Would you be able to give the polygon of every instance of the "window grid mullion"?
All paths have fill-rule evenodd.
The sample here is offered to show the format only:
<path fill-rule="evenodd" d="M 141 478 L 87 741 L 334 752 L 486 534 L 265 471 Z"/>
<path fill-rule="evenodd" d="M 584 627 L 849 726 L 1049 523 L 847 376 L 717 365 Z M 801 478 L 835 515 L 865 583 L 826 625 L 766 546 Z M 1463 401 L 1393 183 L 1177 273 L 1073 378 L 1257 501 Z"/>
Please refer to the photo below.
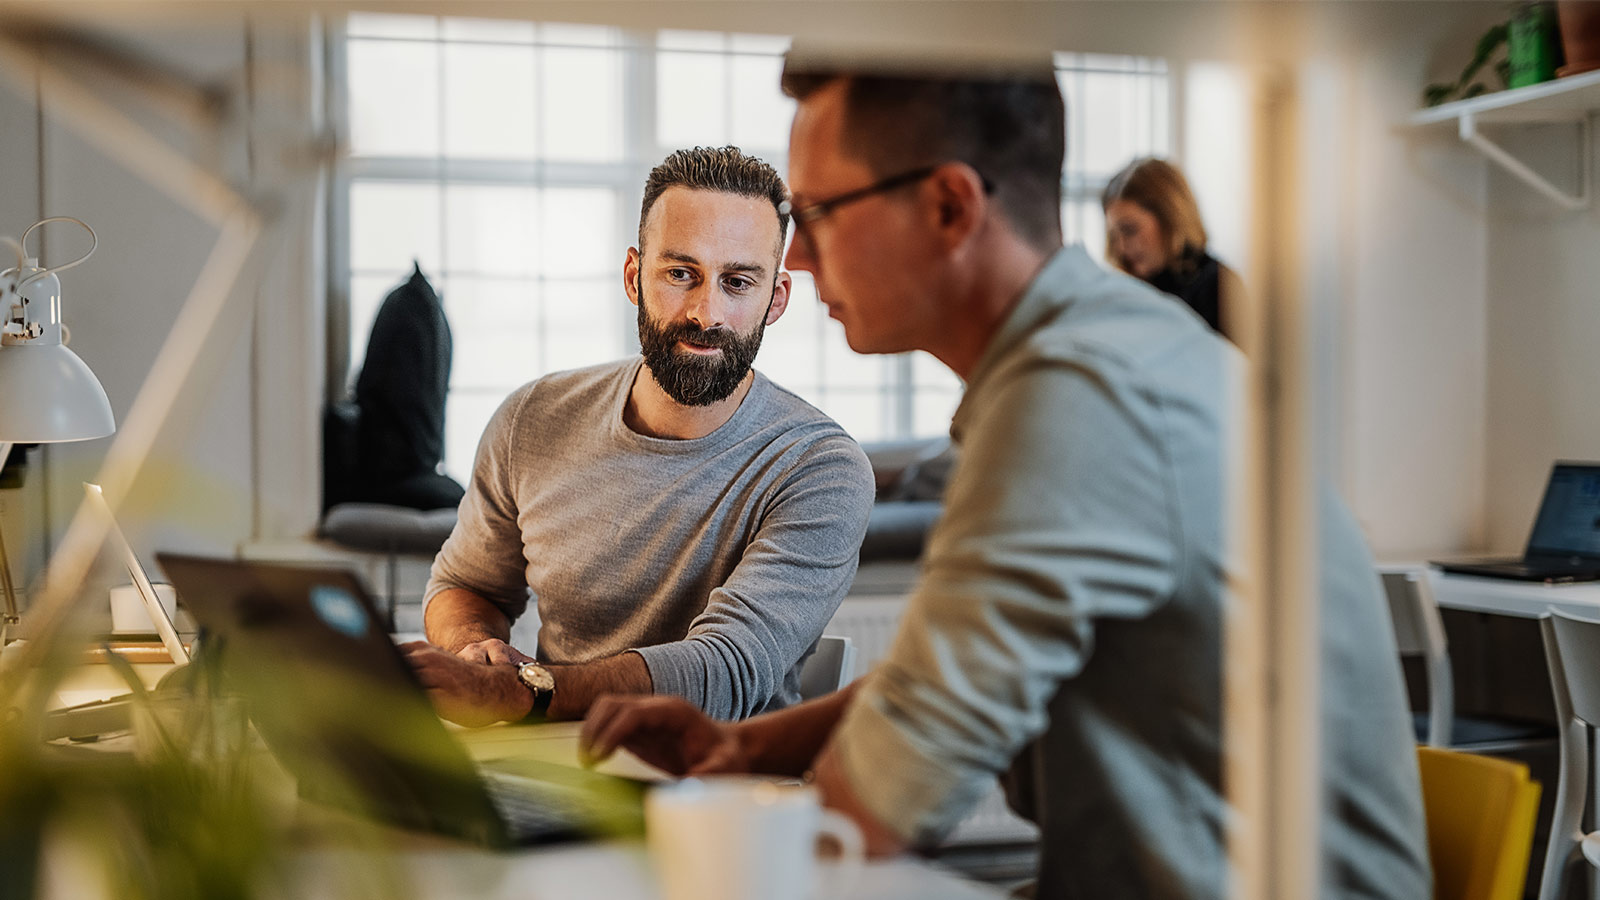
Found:
<path fill-rule="evenodd" d="M 553 186 L 605 188 L 614 197 L 614 236 L 624 247 L 636 243 L 634 230 L 645 171 L 666 148 L 658 146 L 657 100 L 660 48 L 655 31 L 618 29 L 619 41 L 609 49 L 619 69 L 622 157 L 614 163 L 548 159 L 550 114 L 543 100 L 550 73 L 547 49 L 566 46 L 608 52 L 585 44 L 545 42 L 542 32 L 530 42 L 446 39 L 441 32 L 430 39 L 347 37 L 336 29 L 328 64 L 341 84 L 349 83 L 344 51 L 349 40 L 426 42 L 434 47 L 439 81 L 437 151 L 430 157 L 353 157 L 342 161 L 334 172 L 334 196 L 329 200 L 330 300 L 330 334 L 340 345 L 339 352 L 329 351 L 330 362 L 353 353 L 350 286 L 354 278 L 376 274 L 351 266 L 351 190 L 361 181 L 429 183 L 438 190 L 442 221 L 437 240 L 442 277 L 458 282 L 476 277 L 465 258 L 453 266 L 463 211 L 450 205 L 453 185 L 525 185 L 534 187 L 539 239 L 548 243 L 550 229 L 562 226 L 549 221 L 549 192 Z M 1142 153 L 1173 153 L 1183 134 L 1177 117 L 1182 86 L 1163 61 L 1138 58 L 1119 68 L 1115 62 L 1088 64 L 1080 54 L 1059 54 L 1057 69 L 1077 97 L 1069 112 L 1069 135 L 1075 136 L 1076 162 L 1063 165 L 1062 197 L 1077 236 L 1084 236 L 1107 175 L 1091 172 L 1085 100 L 1090 74 L 1111 73 L 1122 82 L 1112 87 L 1137 111 L 1101 125 L 1095 136 L 1124 141 Z M 532 159 L 462 159 L 449 156 L 449 97 L 447 47 L 472 44 L 529 47 L 534 56 L 534 130 Z M 876 437 L 909 438 L 918 432 L 918 396 L 945 397 L 951 389 L 930 384 L 920 392 L 912 353 L 881 358 L 874 367 L 878 402 Z M 810 366 L 818 405 L 853 404 L 858 416 L 865 393 L 830 359 L 842 347 L 826 316 L 816 316 L 811 330 Z M 535 366 L 541 373 L 552 366 L 555 341 L 551 290 L 561 290 L 572 278 L 551 279 L 543 263 L 529 280 L 536 289 Z M 725 88 L 720 113 L 729 143 L 738 112 L 733 82 L 737 59 L 771 54 L 735 50 L 732 36 L 722 35 L 720 50 L 684 50 L 719 58 Z M 350 135 L 349 94 L 336 89 L 330 115 L 346 142 Z M 473 384 L 451 384 L 463 396 L 492 394 L 502 388 L 481 382 L 490 372 L 475 372 Z M 630 316 L 606 325 L 621 330 L 624 348 L 637 352 L 636 330 Z M 348 357 L 342 367 L 330 366 L 330 378 L 345 379 L 350 368 Z M 784 152 L 762 154 L 782 169 Z M 484 282 L 499 280 L 499 276 L 478 272 Z"/>

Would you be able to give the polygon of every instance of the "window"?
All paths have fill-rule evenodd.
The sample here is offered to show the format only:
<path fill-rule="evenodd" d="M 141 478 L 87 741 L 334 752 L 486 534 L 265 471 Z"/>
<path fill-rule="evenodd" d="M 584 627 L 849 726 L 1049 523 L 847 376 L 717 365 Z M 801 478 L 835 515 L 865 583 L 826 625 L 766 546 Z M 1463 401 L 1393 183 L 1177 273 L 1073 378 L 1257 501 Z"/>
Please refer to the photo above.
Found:
<path fill-rule="evenodd" d="M 591 26 L 353 13 L 334 49 L 333 70 L 340 86 L 338 118 L 351 150 L 332 193 L 332 322 L 336 376 L 347 380 L 358 370 L 376 307 L 417 263 L 444 299 L 456 346 L 446 418 L 446 470 L 465 481 L 481 431 L 499 402 L 515 387 L 545 373 L 619 358 L 638 349 L 632 310 L 621 293 L 624 250 L 635 242 L 642 185 L 651 167 L 677 147 L 733 143 L 784 171 L 791 103 L 777 88 L 786 37 L 677 31 L 642 32 Z M 848 350 L 841 327 L 825 315 L 806 273 L 795 273 L 795 293 L 784 319 L 768 330 L 756 367 L 825 410 L 861 441 L 941 434 L 960 396 L 960 381 L 928 356 L 863 357 Z M 1082 240 L 1097 257 L 1104 251 L 1098 193 L 1108 175 L 1135 155 L 1167 152 L 1170 120 L 1165 65 L 1152 59 L 1062 54 L 1057 65 L 1069 112 L 1063 219 L 1068 240 Z"/>

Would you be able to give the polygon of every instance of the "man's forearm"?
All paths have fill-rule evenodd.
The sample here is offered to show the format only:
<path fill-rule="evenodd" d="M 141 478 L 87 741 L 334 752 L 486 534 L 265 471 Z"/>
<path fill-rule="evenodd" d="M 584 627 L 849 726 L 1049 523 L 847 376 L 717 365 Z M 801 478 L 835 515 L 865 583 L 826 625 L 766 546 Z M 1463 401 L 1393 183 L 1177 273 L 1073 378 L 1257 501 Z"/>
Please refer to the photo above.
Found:
<path fill-rule="evenodd" d="M 769 774 L 800 775 L 813 767 L 817 758 L 861 683 L 859 679 L 841 690 L 789 708 L 748 719 L 733 726 L 752 771 Z"/>
<path fill-rule="evenodd" d="M 511 621 L 499 608 L 484 598 L 468 590 L 451 587 L 434 596 L 428 603 L 424 617 L 424 627 L 427 640 L 454 654 L 471 643 L 493 639 L 509 642 Z"/>
<path fill-rule="evenodd" d="M 584 717 L 595 700 L 607 694 L 649 694 L 653 692 L 653 683 L 643 658 L 636 653 L 624 652 L 615 656 L 582 664 L 548 666 L 555 680 L 555 691 L 548 714 L 551 719 L 579 719 Z"/>

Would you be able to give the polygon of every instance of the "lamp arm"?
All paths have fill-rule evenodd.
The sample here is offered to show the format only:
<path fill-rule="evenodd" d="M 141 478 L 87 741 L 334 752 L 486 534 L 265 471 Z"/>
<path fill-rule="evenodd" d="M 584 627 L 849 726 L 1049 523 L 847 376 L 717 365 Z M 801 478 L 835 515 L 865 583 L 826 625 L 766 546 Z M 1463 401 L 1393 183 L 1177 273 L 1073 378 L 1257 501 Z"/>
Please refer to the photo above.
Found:
<path fill-rule="evenodd" d="M 7 553 L 4 545 L 3 536 L 0 536 L 0 588 L 3 588 L 4 602 L 4 615 L 3 624 L 0 624 L 0 632 L 9 631 L 11 626 L 20 621 L 19 612 Z M 4 468 L 14 445 L 8 441 L 0 441 L 0 469 Z M 5 639 L 0 636 L 0 642 Z"/>

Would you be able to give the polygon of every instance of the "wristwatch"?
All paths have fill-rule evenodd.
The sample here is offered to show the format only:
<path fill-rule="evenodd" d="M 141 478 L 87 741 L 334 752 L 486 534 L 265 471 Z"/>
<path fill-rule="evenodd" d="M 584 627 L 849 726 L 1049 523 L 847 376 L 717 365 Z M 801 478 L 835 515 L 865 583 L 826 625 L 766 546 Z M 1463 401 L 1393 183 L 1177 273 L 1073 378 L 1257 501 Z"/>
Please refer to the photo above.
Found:
<path fill-rule="evenodd" d="M 546 714 L 551 704 L 555 690 L 555 681 L 552 671 L 535 661 L 519 664 L 517 671 L 518 681 L 532 693 L 533 700 L 529 716 L 542 716 Z"/>

